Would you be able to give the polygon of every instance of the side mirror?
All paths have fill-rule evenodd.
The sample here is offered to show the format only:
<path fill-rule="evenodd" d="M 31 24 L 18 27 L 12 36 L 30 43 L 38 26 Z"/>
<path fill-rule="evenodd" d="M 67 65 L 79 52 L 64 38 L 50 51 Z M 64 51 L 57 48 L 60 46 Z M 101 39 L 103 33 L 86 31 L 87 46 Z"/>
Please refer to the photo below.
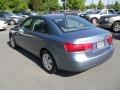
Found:
<path fill-rule="evenodd" d="M 19 29 L 19 32 L 20 34 L 24 34 L 24 30 L 23 29 Z"/>

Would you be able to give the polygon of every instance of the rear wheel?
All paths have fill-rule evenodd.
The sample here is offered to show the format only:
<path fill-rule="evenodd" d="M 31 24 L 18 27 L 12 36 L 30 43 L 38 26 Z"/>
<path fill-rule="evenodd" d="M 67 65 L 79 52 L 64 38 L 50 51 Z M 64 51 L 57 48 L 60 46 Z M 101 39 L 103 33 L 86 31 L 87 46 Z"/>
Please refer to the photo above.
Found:
<path fill-rule="evenodd" d="M 114 23 L 112 28 L 113 32 L 117 32 L 115 33 L 120 32 L 120 22 L 116 22 Z"/>
<path fill-rule="evenodd" d="M 58 72 L 57 71 L 57 67 L 53 57 L 47 50 L 43 50 L 45 51 L 42 51 L 41 55 L 42 63 L 43 67 L 46 72 L 50 73 L 50 74 Z"/>

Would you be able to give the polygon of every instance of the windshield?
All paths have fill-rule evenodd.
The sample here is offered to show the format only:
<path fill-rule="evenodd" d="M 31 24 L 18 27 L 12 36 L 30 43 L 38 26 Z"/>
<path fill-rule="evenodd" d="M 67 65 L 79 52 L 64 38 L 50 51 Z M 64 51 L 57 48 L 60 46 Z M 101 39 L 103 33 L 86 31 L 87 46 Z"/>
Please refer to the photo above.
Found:
<path fill-rule="evenodd" d="M 54 18 L 53 20 L 58 27 L 64 32 L 77 31 L 86 29 L 95 27 L 95 26 L 91 24 L 91 23 L 83 19 L 78 16 L 72 15 L 65 15 L 64 17 Z"/>

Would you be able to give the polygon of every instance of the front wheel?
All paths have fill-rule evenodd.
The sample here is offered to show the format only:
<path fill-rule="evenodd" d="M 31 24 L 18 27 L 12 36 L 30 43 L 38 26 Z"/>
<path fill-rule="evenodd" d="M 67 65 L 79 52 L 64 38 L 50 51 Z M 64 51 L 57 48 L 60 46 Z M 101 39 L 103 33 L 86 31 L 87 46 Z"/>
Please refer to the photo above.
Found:
<path fill-rule="evenodd" d="M 13 37 L 11 35 L 10 37 L 10 44 L 12 48 L 16 49 L 17 47 L 17 46 Z"/>
<path fill-rule="evenodd" d="M 120 22 L 116 22 L 114 23 L 112 28 L 113 32 L 117 32 L 115 33 L 120 32 Z"/>
<path fill-rule="evenodd" d="M 42 51 L 41 57 L 42 61 L 42 63 L 44 70 L 50 74 L 58 72 L 57 71 L 57 67 L 53 57 L 47 50 L 43 50 L 45 51 Z"/>
<path fill-rule="evenodd" d="M 91 22 L 96 25 L 98 23 L 98 19 L 97 18 L 93 18 L 92 17 Z"/>
<path fill-rule="evenodd" d="M 10 20 L 12 21 L 9 21 L 10 26 L 11 25 L 15 25 L 15 21 L 14 20 Z"/>

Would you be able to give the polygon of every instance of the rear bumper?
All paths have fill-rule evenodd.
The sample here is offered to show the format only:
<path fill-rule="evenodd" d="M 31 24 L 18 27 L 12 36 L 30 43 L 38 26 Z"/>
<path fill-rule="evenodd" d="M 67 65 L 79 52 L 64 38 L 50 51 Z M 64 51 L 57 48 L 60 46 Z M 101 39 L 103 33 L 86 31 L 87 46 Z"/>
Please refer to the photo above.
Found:
<path fill-rule="evenodd" d="M 114 48 L 112 47 L 113 48 L 109 48 L 106 52 L 91 58 L 86 57 L 88 58 L 82 56 L 82 58 L 79 53 L 79 55 L 73 54 L 75 55 L 71 55 L 71 57 L 66 57 L 68 56 L 63 57 L 59 57 L 59 64 L 57 63 L 59 69 L 70 71 L 77 72 L 83 71 L 90 68 L 100 64 L 108 60 L 113 54 Z"/>
<path fill-rule="evenodd" d="M 7 23 L 0 25 L 0 30 L 7 29 Z"/>

